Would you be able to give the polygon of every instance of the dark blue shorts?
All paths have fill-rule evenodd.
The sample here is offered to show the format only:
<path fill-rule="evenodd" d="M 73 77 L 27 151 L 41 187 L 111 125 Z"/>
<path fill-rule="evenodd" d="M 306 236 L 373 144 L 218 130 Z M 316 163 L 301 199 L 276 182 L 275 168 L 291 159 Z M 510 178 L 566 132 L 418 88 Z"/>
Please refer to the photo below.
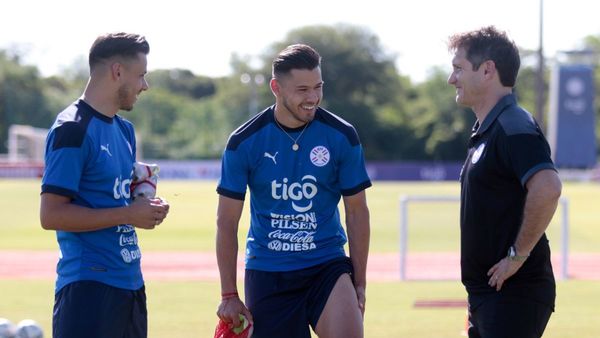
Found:
<path fill-rule="evenodd" d="M 496 293 L 491 295 L 484 301 L 469 311 L 469 323 L 468 336 L 471 338 L 503 338 L 507 337 L 514 338 L 538 338 L 542 336 L 553 310 L 550 306 L 536 301 L 519 297 L 502 295 L 502 293 Z"/>
<path fill-rule="evenodd" d="M 251 270 L 246 270 L 245 277 L 245 295 L 246 305 L 252 314 L 254 321 L 254 329 L 253 338 L 307 338 L 311 338 L 309 324 L 314 330 L 331 292 L 340 276 L 347 273 L 352 277 L 353 269 L 351 261 L 348 257 L 342 257 L 308 268 L 299 270 L 280 272 L 274 272 Z"/>
<path fill-rule="evenodd" d="M 129 290 L 117 288 L 95 281 L 80 281 L 65 285 L 55 296 L 55 300 L 53 316 L 53 338 L 114 338 L 147 338 L 147 315 L 145 287 L 135 290 Z"/>

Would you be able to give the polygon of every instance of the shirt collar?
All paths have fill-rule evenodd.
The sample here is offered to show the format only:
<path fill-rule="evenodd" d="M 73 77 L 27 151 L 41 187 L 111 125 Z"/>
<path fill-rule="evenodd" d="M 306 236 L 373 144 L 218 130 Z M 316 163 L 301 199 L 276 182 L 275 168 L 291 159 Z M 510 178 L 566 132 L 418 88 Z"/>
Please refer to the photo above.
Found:
<path fill-rule="evenodd" d="M 514 94 L 507 94 L 498 101 L 491 111 L 490 111 L 481 124 L 478 120 L 473 127 L 472 132 L 472 137 L 476 135 L 482 135 L 492 124 L 497 118 L 508 106 L 516 104 L 516 99 Z"/>

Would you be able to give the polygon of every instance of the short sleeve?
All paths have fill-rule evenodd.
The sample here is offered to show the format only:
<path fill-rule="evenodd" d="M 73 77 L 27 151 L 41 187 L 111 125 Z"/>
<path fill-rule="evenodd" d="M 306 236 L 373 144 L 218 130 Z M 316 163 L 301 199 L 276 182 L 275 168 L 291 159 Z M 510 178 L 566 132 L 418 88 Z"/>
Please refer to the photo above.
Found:
<path fill-rule="evenodd" d="M 249 168 L 247 158 L 241 147 L 237 147 L 235 150 L 227 149 L 224 152 L 222 157 L 221 174 L 217 189 L 218 194 L 235 199 L 244 200 L 248 182 Z"/>
<path fill-rule="evenodd" d="M 523 187 L 531 177 L 536 173 L 541 170 L 547 169 L 556 170 L 551 158 L 550 147 L 541 133 L 524 133 L 506 136 L 505 147 L 506 156 L 509 160 L 508 165 L 514 174 L 519 180 Z"/>
<path fill-rule="evenodd" d="M 351 196 L 371 186 L 371 182 L 366 170 L 363 149 L 360 143 L 359 143 L 355 145 L 346 144 L 346 146 L 342 147 L 343 151 L 341 152 L 339 172 L 339 179 L 342 196 Z"/>
<path fill-rule="evenodd" d="M 86 160 L 90 152 L 90 145 L 88 139 L 84 137 L 81 142 L 73 142 L 73 137 L 77 137 L 77 132 L 73 130 L 73 125 L 66 124 L 57 128 L 51 130 L 48 136 L 46 144 L 45 165 L 44 174 L 42 180 L 42 193 L 48 192 L 72 198 L 76 196 L 79 190 L 80 181 Z"/>

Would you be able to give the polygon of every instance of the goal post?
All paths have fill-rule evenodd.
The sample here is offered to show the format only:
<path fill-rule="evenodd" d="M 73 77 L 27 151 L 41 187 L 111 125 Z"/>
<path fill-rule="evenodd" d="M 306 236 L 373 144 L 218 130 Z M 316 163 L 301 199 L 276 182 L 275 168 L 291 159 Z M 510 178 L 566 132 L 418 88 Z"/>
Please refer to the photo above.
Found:
<path fill-rule="evenodd" d="M 49 129 L 37 128 L 27 125 L 22 125 L 14 124 L 9 127 L 8 134 L 8 161 L 12 163 L 19 162 L 36 162 L 40 163 L 44 161 L 45 143 L 48 130 Z"/>
<path fill-rule="evenodd" d="M 399 262 L 400 280 L 404 281 L 407 280 L 406 271 L 407 262 L 408 234 L 408 229 L 409 203 L 455 202 L 460 202 L 460 197 L 453 195 L 401 195 L 399 201 L 399 218 L 400 222 L 399 227 Z M 561 255 L 560 259 L 561 263 L 560 278 L 564 280 L 568 279 L 569 228 L 569 199 L 561 197 L 559 201 L 561 209 Z"/>

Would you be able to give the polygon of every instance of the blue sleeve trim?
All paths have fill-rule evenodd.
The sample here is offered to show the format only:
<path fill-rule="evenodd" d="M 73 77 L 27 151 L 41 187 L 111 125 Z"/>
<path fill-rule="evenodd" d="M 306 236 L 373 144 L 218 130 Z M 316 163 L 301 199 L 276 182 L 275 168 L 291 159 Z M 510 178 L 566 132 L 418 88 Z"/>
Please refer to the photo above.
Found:
<path fill-rule="evenodd" d="M 351 196 L 356 194 L 372 186 L 372 184 L 370 180 L 368 180 L 361 183 L 355 187 L 348 189 L 342 189 L 340 193 L 344 196 Z"/>
<path fill-rule="evenodd" d="M 49 185 L 45 184 L 47 185 L 42 185 L 42 193 L 51 193 L 71 198 L 75 198 L 77 194 L 77 192 L 67 189 L 52 185 Z"/>
<path fill-rule="evenodd" d="M 268 118 L 274 114 L 269 114 L 272 107 L 268 107 L 260 113 L 256 115 L 237 129 L 231 134 L 229 138 L 226 146 L 226 150 L 231 150 L 235 151 L 242 142 L 266 126 L 270 123 L 270 118 Z"/>
<path fill-rule="evenodd" d="M 234 199 L 244 201 L 245 199 L 245 193 L 241 193 L 228 190 L 221 187 L 217 187 L 217 193 L 220 195 Z"/>
<path fill-rule="evenodd" d="M 551 163 L 541 163 L 528 170 L 523 176 L 521 179 L 521 184 L 524 188 L 529 179 L 536 173 L 542 170 L 546 169 L 550 169 L 556 171 L 557 171 L 553 164 Z"/>

